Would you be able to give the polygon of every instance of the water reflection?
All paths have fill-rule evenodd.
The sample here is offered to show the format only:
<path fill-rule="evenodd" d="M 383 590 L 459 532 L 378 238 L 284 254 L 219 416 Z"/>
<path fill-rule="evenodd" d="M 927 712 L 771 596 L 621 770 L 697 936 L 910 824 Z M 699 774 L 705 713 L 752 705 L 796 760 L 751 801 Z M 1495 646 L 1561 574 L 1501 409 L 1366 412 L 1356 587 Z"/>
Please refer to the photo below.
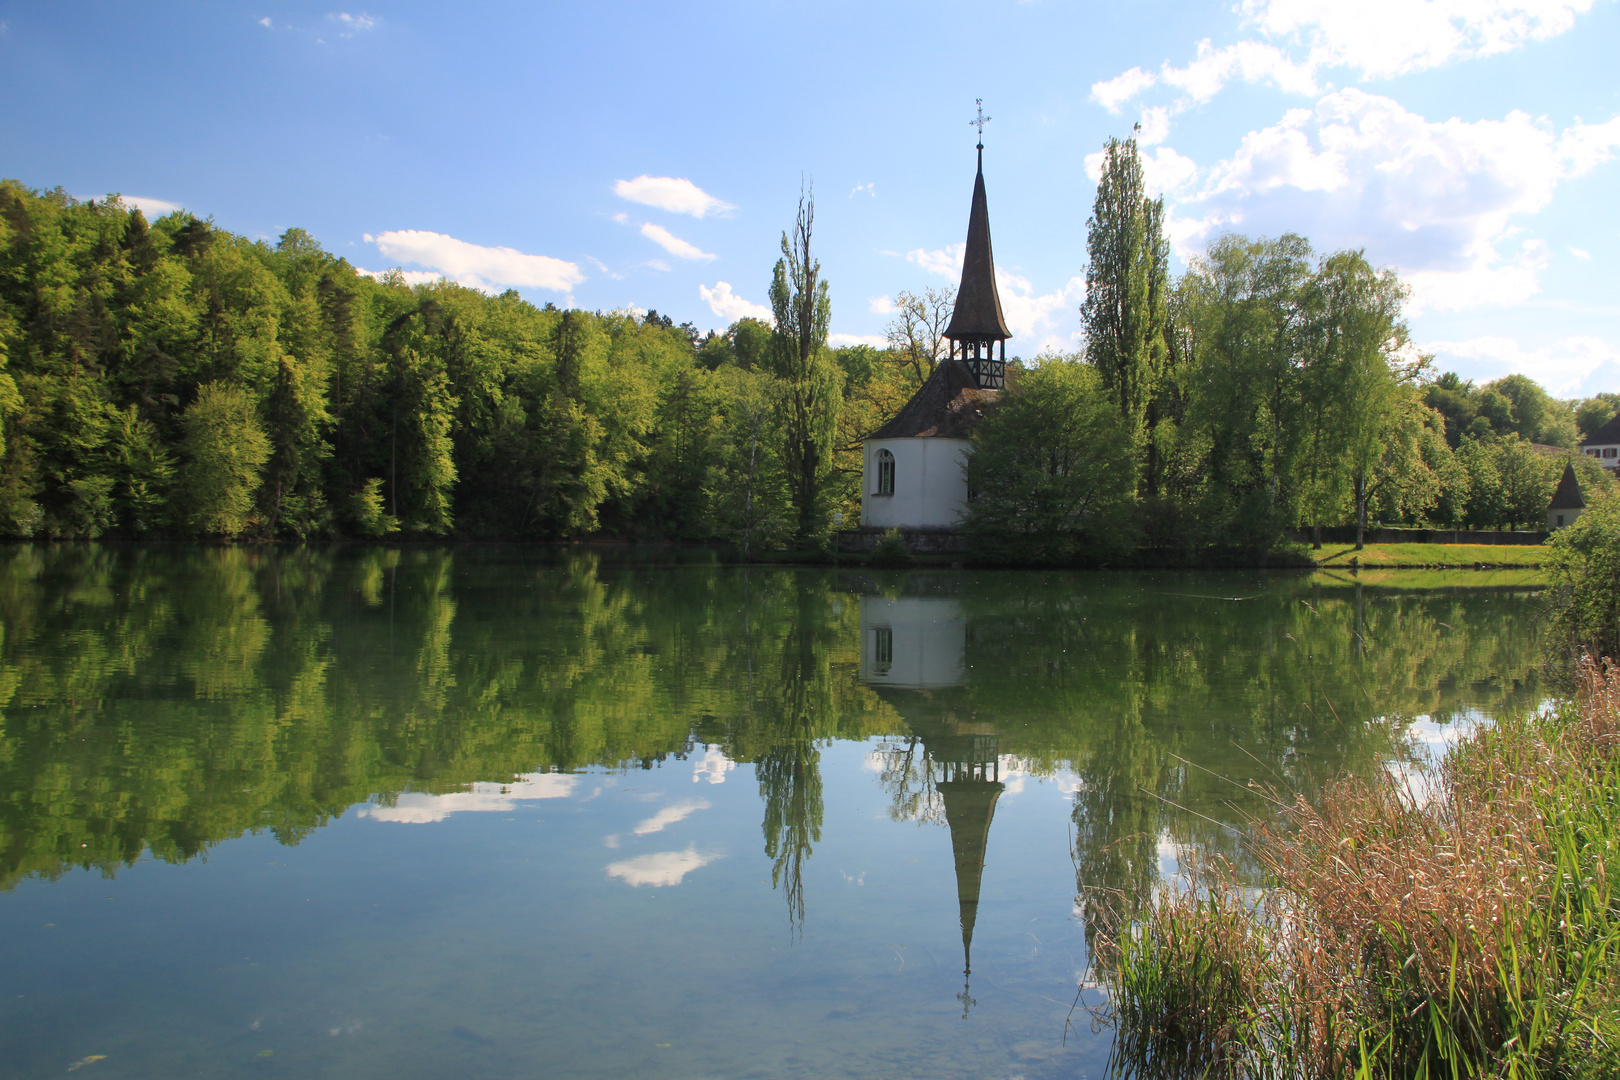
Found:
<path fill-rule="evenodd" d="M 795 927 L 806 918 L 805 871 L 825 824 L 822 752 L 829 740 L 876 738 L 894 816 L 937 820 L 951 828 L 965 938 L 971 937 L 985 841 L 1009 756 L 1033 776 L 1070 776 L 1075 859 L 1083 886 L 1140 895 L 1152 884 L 1165 845 L 1204 844 L 1244 861 L 1230 828 L 1265 810 L 1249 781 L 1302 790 L 1402 754 L 1405 725 L 1421 715 L 1440 725 L 1470 708 L 1489 713 L 1538 699 L 1533 599 L 1526 591 L 1381 591 L 1324 580 L 1133 575 L 853 574 L 610 564 L 593 557 L 435 548 L 177 549 L 59 545 L 0 549 L 0 884 L 87 866 L 110 873 L 143 855 L 181 862 L 230 837 L 266 830 L 290 845 L 358 803 L 369 816 L 404 824 L 568 794 L 581 768 L 645 769 L 694 756 L 693 781 L 719 782 L 735 764 L 753 765 L 763 805 L 762 845 Z"/>

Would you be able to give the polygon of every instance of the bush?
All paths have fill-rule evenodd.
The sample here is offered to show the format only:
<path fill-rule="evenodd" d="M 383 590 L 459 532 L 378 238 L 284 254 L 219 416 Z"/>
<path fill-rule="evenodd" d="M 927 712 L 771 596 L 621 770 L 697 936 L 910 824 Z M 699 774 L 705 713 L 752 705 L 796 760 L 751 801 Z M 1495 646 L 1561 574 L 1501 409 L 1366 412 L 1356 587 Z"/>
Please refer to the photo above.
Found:
<path fill-rule="evenodd" d="M 881 566 L 899 566 L 912 564 L 914 559 L 899 528 L 891 528 L 882 535 L 874 547 L 871 558 L 873 564 Z"/>
<path fill-rule="evenodd" d="M 1604 657 L 1620 657 L 1620 497 L 1612 496 L 1593 498 L 1593 503 L 1572 525 L 1558 530 L 1549 538 L 1551 587 L 1548 595 L 1555 635 L 1570 657 L 1585 652 Z"/>

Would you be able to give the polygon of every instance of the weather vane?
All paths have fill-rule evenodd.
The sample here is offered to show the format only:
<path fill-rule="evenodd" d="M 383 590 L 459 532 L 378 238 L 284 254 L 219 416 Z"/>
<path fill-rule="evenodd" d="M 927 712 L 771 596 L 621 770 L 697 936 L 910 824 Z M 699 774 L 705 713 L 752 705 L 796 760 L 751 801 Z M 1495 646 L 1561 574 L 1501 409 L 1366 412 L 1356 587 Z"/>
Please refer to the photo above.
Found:
<path fill-rule="evenodd" d="M 984 124 L 990 121 L 992 118 L 984 115 L 982 107 L 982 98 L 976 98 L 977 116 L 974 120 L 970 121 L 970 126 L 974 126 L 978 129 L 979 144 L 979 148 L 982 149 L 982 137 Z"/>

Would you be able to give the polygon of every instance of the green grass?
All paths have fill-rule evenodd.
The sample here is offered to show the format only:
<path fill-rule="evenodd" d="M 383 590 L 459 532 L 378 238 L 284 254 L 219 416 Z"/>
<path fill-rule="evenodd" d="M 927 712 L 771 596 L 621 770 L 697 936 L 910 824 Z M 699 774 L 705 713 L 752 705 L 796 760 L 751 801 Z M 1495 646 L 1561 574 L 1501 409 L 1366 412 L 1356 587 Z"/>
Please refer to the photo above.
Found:
<path fill-rule="evenodd" d="M 1322 548 L 1309 551 L 1318 566 L 1349 568 L 1353 558 L 1359 567 L 1410 568 L 1541 567 L 1549 555 L 1545 545 L 1507 545 L 1398 543 L 1394 544 L 1368 544 L 1359 552 L 1350 544 L 1324 544 Z"/>
<path fill-rule="evenodd" d="M 1102 1017 L 1115 1026 L 1114 1074 L 1146 1077 L 1407 1078 L 1572 1078 L 1620 1076 L 1620 733 L 1620 668 L 1587 665 L 1580 670 L 1578 699 L 1555 711 L 1503 719 L 1464 738 L 1432 776 L 1425 798 L 1388 775 L 1344 779 L 1315 802 L 1276 795 L 1274 815 L 1251 826 L 1250 854 L 1271 880 L 1267 890 L 1248 888 L 1228 862 L 1210 861 L 1181 889 L 1163 885 L 1151 902 L 1131 911 L 1099 900 L 1102 912 L 1093 964 L 1110 997 Z"/>
<path fill-rule="evenodd" d="M 1323 567 L 1312 575 L 1312 581 L 1329 587 L 1358 585 L 1363 587 L 1415 591 L 1454 589 L 1539 590 L 1549 583 L 1549 572 L 1532 565 L 1499 569 L 1411 568 L 1382 568 L 1362 569 L 1353 573 L 1347 568 Z"/>

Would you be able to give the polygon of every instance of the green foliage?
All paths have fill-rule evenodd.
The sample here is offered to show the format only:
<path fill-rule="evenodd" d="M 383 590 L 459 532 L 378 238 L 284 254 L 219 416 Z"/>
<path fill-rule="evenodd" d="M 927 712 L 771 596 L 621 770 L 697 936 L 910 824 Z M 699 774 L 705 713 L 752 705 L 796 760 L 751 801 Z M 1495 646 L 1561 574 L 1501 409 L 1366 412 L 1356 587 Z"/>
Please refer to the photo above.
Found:
<path fill-rule="evenodd" d="M 1168 354 L 1165 337 L 1168 299 L 1168 243 L 1162 235 L 1163 201 L 1146 197 L 1142 168 L 1135 140 L 1110 140 L 1106 146 L 1092 217 L 1087 221 L 1087 290 L 1081 313 L 1087 344 L 1087 358 L 1101 374 L 1104 385 L 1116 403 L 1127 432 L 1134 440 L 1147 420 L 1148 405 L 1156 397 Z"/>
<path fill-rule="evenodd" d="M 1424 389 L 1425 402 L 1445 418 L 1447 440 L 1455 450 L 1466 435 L 1477 439 L 1514 434 L 1528 441 L 1565 448 L 1573 448 L 1588 431 L 1585 425 L 1601 415 L 1606 403 L 1602 395 L 1584 404 L 1586 420 L 1580 420 L 1573 403 L 1555 400 L 1541 387 L 1523 375 L 1510 375 L 1479 387 L 1453 373 L 1445 373 Z"/>
<path fill-rule="evenodd" d="M 1611 493 L 1594 497 L 1589 488 L 1586 499 L 1588 506 L 1572 525 L 1556 530 L 1549 539 L 1551 588 L 1548 595 L 1556 635 L 1571 655 L 1585 651 L 1597 656 L 1620 658 L 1620 498 Z"/>
<path fill-rule="evenodd" d="M 793 234 L 782 233 L 781 256 L 775 266 L 769 292 L 775 323 L 769 354 L 772 372 L 781 382 L 780 408 L 785 474 L 797 517 L 796 540 L 802 545 L 813 545 L 825 531 L 828 512 L 827 486 L 833 463 L 833 451 L 842 392 L 842 375 L 825 348 L 830 322 L 829 288 L 811 251 L 814 211 L 813 194 L 802 194 Z"/>
<path fill-rule="evenodd" d="M 1065 564 L 1081 557 L 1104 558 L 1129 552 L 1134 545 L 1129 510 L 1136 483 L 1135 458 L 1126 420 L 1120 416 L 1115 399 L 1096 370 L 1078 359 L 1052 356 L 1021 377 L 1017 391 L 979 425 L 966 469 L 971 501 L 962 526 L 977 557 L 1000 563 Z"/>
<path fill-rule="evenodd" d="M 881 535 L 871 552 L 871 561 L 878 566 L 902 566 L 910 564 L 915 561 L 899 528 L 891 528 Z"/>
<path fill-rule="evenodd" d="M 182 446 L 185 462 L 180 476 L 191 506 L 191 523 L 201 534 L 234 537 L 246 529 L 262 468 L 272 451 L 249 396 L 241 387 L 217 382 L 204 385 L 181 419 L 184 435 Z"/>

